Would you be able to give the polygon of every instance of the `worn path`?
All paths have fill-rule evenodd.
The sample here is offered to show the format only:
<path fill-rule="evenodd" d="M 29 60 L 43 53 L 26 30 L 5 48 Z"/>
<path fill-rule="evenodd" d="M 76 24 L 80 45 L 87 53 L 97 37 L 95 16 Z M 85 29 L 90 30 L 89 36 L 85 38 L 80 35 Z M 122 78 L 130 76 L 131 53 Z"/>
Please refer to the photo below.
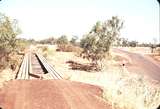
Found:
<path fill-rule="evenodd" d="M 130 72 L 139 73 L 143 75 L 143 74 L 149 77 L 151 77 L 151 78 L 160 82 L 160 63 L 157 62 L 153 59 L 147 56 L 140 54 L 137 53 L 133 53 L 126 51 L 118 49 L 113 49 L 113 52 L 120 53 L 120 54 L 124 54 L 128 57 L 129 57 L 131 61 L 131 65 L 126 65 L 126 67 Z"/>

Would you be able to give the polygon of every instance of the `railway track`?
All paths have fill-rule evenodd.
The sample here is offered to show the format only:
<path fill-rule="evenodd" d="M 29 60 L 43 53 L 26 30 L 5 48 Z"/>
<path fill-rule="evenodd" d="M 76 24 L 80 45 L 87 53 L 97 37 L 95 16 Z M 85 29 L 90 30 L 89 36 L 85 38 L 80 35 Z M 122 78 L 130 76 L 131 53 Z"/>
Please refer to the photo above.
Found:
<path fill-rule="evenodd" d="M 52 65 L 48 63 L 46 59 L 41 55 L 37 53 L 31 54 L 33 53 L 26 53 L 23 58 L 23 60 L 19 69 L 19 71 L 18 71 L 15 79 L 20 79 L 24 80 L 33 79 L 63 79 L 61 75 L 54 69 Z"/>

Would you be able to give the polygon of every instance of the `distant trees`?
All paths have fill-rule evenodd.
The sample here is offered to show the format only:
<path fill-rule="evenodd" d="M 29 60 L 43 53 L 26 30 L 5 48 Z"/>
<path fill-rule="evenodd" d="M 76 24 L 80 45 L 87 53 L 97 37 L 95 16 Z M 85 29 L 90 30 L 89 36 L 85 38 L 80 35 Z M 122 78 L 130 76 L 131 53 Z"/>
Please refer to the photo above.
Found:
<path fill-rule="evenodd" d="M 133 47 L 140 46 L 144 46 L 147 45 L 145 46 L 149 45 L 147 44 L 143 43 L 145 44 L 140 44 L 136 41 L 132 40 L 134 41 L 130 41 L 126 38 L 117 38 L 117 46 L 128 47 Z"/>
<path fill-rule="evenodd" d="M 57 46 L 58 46 L 57 51 L 70 52 L 72 51 L 72 49 L 70 45 L 69 46 L 69 42 L 68 39 L 66 35 L 62 35 L 62 36 L 58 38 L 56 42 Z"/>
<path fill-rule="evenodd" d="M 131 41 L 130 43 L 129 41 L 129 46 L 132 47 L 136 47 L 138 43 L 137 41 Z"/>
<path fill-rule="evenodd" d="M 117 37 L 116 40 L 115 44 L 113 45 L 118 46 L 126 47 L 129 46 L 129 42 L 128 39 L 124 38 Z"/>
<path fill-rule="evenodd" d="M 56 42 L 58 45 L 62 45 L 67 44 L 69 43 L 68 39 L 66 35 L 62 35 L 62 36 L 58 38 Z"/>
<path fill-rule="evenodd" d="M 37 42 L 33 39 L 17 38 L 16 41 L 16 47 L 17 45 L 16 49 L 18 54 L 22 54 L 20 53 L 24 54 L 21 52 L 24 52 L 25 48 L 31 45 L 32 44 L 36 44 Z"/>
<path fill-rule="evenodd" d="M 85 49 L 84 50 L 82 53 L 84 56 L 85 57 L 92 60 L 93 63 L 97 64 L 97 61 L 103 59 L 105 57 L 105 53 L 109 53 L 110 48 L 113 43 L 116 39 L 116 37 L 118 37 L 120 33 L 120 31 L 123 26 L 123 22 L 116 16 L 115 16 L 111 18 L 111 19 L 104 22 L 98 22 L 93 26 L 92 30 L 81 39 L 80 46 Z"/>
<path fill-rule="evenodd" d="M 56 43 L 56 39 L 54 37 L 50 37 L 39 41 L 39 43 L 44 44 L 55 44 Z"/>
<path fill-rule="evenodd" d="M 76 45 L 76 40 L 77 42 L 78 38 L 77 36 L 73 36 L 71 40 L 70 39 L 70 43 L 73 45 Z"/>
<path fill-rule="evenodd" d="M 154 51 L 154 49 L 155 51 L 158 46 L 156 37 L 155 39 L 154 37 L 153 39 L 153 43 L 150 45 L 151 51 L 152 54 Z"/>
<path fill-rule="evenodd" d="M 129 46 L 129 42 L 128 39 L 122 38 L 122 46 L 125 47 Z"/>

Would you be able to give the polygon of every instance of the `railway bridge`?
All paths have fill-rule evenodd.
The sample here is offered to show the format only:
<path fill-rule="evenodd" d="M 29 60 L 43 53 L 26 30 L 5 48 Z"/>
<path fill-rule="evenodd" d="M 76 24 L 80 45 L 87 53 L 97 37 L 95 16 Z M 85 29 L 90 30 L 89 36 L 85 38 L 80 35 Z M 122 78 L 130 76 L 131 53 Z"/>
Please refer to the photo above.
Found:
<path fill-rule="evenodd" d="M 62 77 L 54 68 L 43 56 L 37 53 L 33 53 L 29 52 L 25 54 L 23 58 L 23 60 L 15 78 L 16 79 L 26 80 L 31 79 L 63 79 Z M 43 76 L 46 75 L 48 76 Z"/>

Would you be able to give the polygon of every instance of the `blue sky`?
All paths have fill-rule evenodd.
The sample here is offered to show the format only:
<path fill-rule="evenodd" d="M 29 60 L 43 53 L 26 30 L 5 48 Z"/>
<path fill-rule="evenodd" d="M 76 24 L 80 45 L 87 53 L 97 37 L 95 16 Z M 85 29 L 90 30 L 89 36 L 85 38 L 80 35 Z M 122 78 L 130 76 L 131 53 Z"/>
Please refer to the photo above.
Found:
<path fill-rule="evenodd" d="M 97 21 L 104 21 L 110 18 L 115 15 L 124 20 L 124 27 L 121 33 L 121 37 L 129 38 L 127 39 L 132 40 L 136 40 L 142 42 L 153 42 L 153 37 L 158 39 L 159 33 L 159 6 L 156 0 L 2 0 L 0 3 L 0 12 L 5 14 L 10 17 L 19 20 L 19 25 L 23 33 L 19 37 L 31 38 L 38 39 L 43 39 L 52 36 L 56 37 L 60 36 L 64 34 L 68 35 L 70 38 L 72 35 L 76 35 L 82 38 L 82 35 L 87 33 Z"/>

